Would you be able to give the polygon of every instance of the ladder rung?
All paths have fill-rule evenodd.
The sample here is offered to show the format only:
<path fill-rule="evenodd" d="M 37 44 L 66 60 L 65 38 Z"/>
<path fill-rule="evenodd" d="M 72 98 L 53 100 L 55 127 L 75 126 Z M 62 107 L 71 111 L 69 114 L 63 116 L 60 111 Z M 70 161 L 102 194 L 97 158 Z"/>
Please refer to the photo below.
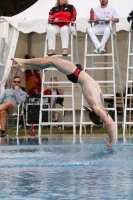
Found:
<path fill-rule="evenodd" d="M 72 93 L 71 95 L 42 95 L 42 97 L 73 97 Z"/>
<path fill-rule="evenodd" d="M 133 94 L 126 94 L 127 97 L 132 97 L 133 95 Z M 126 97 L 125 96 L 125 98 L 126 98 Z"/>
<path fill-rule="evenodd" d="M 52 111 L 76 111 L 72 108 L 42 108 L 41 111 L 49 111 L 47 110 Z"/>
<path fill-rule="evenodd" d="M 133 66 L 129 66 L 131 67 L 128 67 L 128 69 L 133 69 Z"/>
<path fill-rule="evenodd" d="M 133 122 L 125 122 L 125 124 L 130 124 L 128 125 L 133 124 Z"/>
<path fill-rule="evenodd" d="M 66 86 L 60 85 L 62 86 L 46 86 L 46 89 L 57 88 L 72 88 L 72 86 Z M 74 88 L 79 88 L 76 86 L 74 86 Z"/>
<path fill-rule="evenodd" d="M 44 125 L 56 125 L 54 124 L 59 125 L 60 125 L 63 124 L 61 125 L 65 124 L 63 125 L 68 124 L 69 124 L 73 125 L 75 123 L 73 122 L 42 122 L 39 124 L 43 126 Z"/>
<path fill-rule="evenodd" d="M 73 84 L 69 81 L 59 81 L 58 80 L 58 84 L 70 84 L 68 85 L 72 84 L 71 85 Z M 54 83 L 52 84 L 57 83 L 57 82 L 53 81 L 47 81 L 42 83 L 45 85 L 46 84 L 51 84 Z"/>
<path fill-rule="evenodd" d="M 126 111 L 130 111 L 133 110 L 133 108 L 126 108 Z"/>
<path fill-rule="evenodd" d="M 103 94 L 104 97 L 111 97 L 111 98 L 115 96 L 115 94 Z"/>
<path fill-rule="evenodd" d="M 92 124 L 96 125 L 94 123 L 89 121 L 90 122 L 81 122 L 81 124 L 86 125 Z"/>
<path fill-rule="evenodd" d="M 113 62 L 95 62 L 93 63 L 94 65 L 97 64 L 95 65 L 100 64 L 98 65 L 103 64 L 107 64 L 105 65 L 109 64 L 113 64 Z M 114 64 L 117 64 L 117 62 L 114 62 Z"/>
<path fill-rule="evenodd" d="M 111 110 L 117 110 L 115 108 L 111 108 L 105 107 L 105 109 L 109 110 L 113 111 Z M 82 110 L 85 111 L 85 109 Z"/>
<path fill-rule="evenodd" d="M 112 80 L 107 80 L 103 81 L 96 81 L 99 83 L 114 83 L 114 81 Z"/>
<path fill-rule="evenodd" d="M 86 67 L 85 70 L 102 70 L 107 69 L 105 70 L 113 69 L 113 67 L 97 67 L 93 66 L 95 67 L 88 67 L 90 68 Z"/>
<path fill-rule="evenodd" d="M 90 124 L 95 124 L 93 122 L 89 121 L 87 122 L 81 122 L 81 124 L 89 125 Z"/>
<path fill-rule="evenodd" d="M 52 55 L 55 57 L 64 57 L 62 54 L 55 54 L 57 55 Z M 65 57 L 72 57 L 72 56 L 73 55 L 69 54 Z M 49 57 L 47 54 L 45 57 Z"/>
<path fill-rule="evenodd" d="M 85 54 L 86 57 L 91 57 L 96 56 L 94 57 L 103 56 L 113 56 L 113 54 L 109 53 L 111 54 Z"/>
<path fill-rule="evenodd" d="M 131 83 L 133 82 L 133 80 L 129 80 L 126 82 Z"/>
<path fill-rule="evenodd" d="M 56 54 L 58 55 L 53 55 L 56 57 L 64 57 L 62 54 Z M 73 55 L 69 54 L 65 57 L 72 57 L 72 56 Z"/>
<path fill-rule="evenodd" d="M 31 126 L 31 124 L 26 123 L 26 126 Z M 34 124 L 34 126 L 38 126 L 40 124 L 38 123 L 39 124 Z"/>
<path fill-rule="evenodd" d="M 106 107 L 107 110 L 110 110 L 113 111 L 111 110 L 115 111 L 117 109 L 113 108 L 110 108 Z"/>

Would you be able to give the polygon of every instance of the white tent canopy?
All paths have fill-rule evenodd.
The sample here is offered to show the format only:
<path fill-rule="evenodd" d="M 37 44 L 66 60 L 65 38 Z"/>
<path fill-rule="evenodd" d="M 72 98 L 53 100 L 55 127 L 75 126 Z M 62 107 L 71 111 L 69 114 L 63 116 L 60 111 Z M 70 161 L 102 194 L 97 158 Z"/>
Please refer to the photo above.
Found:
<path fill-rule="evenodd" d="M 38 33 L 42 33 L 46 32 L 46 27 L 48 16 L 49 11 L 55 4 L 56 0 L 40 0 L 36 2 L 36 3 L 26 10 L 12 17 L 2 17 L 8 22 L 19 31 L 26 33 L 34 32 Z M 85 0 L 81 1 L 73 0 L 69 0 L 70 4 L 74 5 L 77 11 L 77 18 L 76 22 L 78 31 L 85 32 L 86 30 L 86 24 L 90 14 L 90 9 L 95 7 L 99 5 L 99 0 Z M 131 10 L 132 0 L 125 0 L 127 1 L 121 0 L 109 0 L 109 5 L 113 6 L 117 11 L 120 17 L 120 22 L 117 27 L 117 31 L 124 30 L 128 31 L 129 27 L 129 25 L 126 19 L 128 15 Z"/>
<path fill-rule="evenodd" d="M 5 83 L 9 75 L 11 69 L 10 67 L 12 63 L 13 62 L 9 59 L 15 56 L 16 49 L 20 32 L 27 34 L 33 32 L 41 34 L 46 32 L 47 21 L 48 17 L 49 10 L 55 5 L 56 1 L 57 0 L 40 0 L 36 2 L 36 3 L 26 10 L 12 17 L 6 17 L 4 16 L 0 17 L 0 31 L 0 45 L 0 66 L 3 67 L 4 65 L 4 72 L 2 76 L 2 81 Z M 85 33 L 88 19 L 89 19 L 90 13 L 90 9 L 95 7 L 99 5 L 99 0 L 85 0 L 81 1 L 73 0 L 69 0 L 70 4 L 74 5 L 77 11 L 77 17 L 76 22 L 78 31 Z M 117 25 L 117 31 L 119 31 L 123 30 L 128 31 L 129 29 L 129 24 L 126 19 L 128 15 L 131 10 L 132 0 L 126 0 L 126 2 L 123 0 L 109 0 L 109 5 L 112 5 L 117 11 L 120 17 L 120 21 Z M 3 84 L 1 89 L 4 90 L 5 84 Z M 4 22 L 2 22 L 2 19 L 4 19 Z M 38 43 L 35 44 L 38 45 Z"/>

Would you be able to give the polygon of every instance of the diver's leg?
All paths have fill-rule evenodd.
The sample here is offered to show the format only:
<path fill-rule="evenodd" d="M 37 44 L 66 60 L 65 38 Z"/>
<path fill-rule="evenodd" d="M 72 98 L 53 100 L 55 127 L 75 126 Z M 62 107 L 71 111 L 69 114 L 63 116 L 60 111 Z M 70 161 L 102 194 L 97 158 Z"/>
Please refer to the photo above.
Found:
<path fill-rule="evenodd" d="M 14 61 L 18 64 L 16 64 L 12 65 L 11 67 L 16 68 L 22 71 L 22 72 L 28 69 L 31 70 L 41 70 L 49 67 L 50 65 L 50 63 L 52 67 L 52 63 L 51 64 L 49 59 L 50 58 L 38 58 L 28 59 L 14 58 L 10 59 Z"/>
<path fill-rule="evenodd" d="M 75 70 L 77 67 L 71 62 L 67 60 L 55 57 L 50 57 L 46 58 L 39 58 L 29 59 L 13 58 L 11 59 L 14 60 L 16 63 L 17 61 L 17 64 L 10 66 L 13 67 L 20 69 L 21 71 L 25 71 L 26 69 L 31 70 L 40 70 L 45 69 L 51 66 L 56 68 L 61 72 L 67 75 L 72 74 Z"/>

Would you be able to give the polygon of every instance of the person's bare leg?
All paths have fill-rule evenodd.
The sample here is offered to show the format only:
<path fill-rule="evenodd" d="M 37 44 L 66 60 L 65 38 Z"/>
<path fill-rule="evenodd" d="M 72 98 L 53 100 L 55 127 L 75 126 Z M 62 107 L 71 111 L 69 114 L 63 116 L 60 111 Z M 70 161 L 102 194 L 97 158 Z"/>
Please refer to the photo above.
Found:
<path fill-rule="evenodd" d="M 26 70 L 30 70 L 28 69 L 35 70 L 41 70 L 47 68 L 51 66 L 53 66 L 51 62 L 50 61 L 52 57 L 50 58 L 39 58 L 29 59 L 13 58 L 10 60 L 14 60 L 17 64 L 12 65 L 11 67 L 16 68 L 23 72 Z"/>
<path fill-rule="evenodd" d="M 59 115 L 59 113 L 57 112 L 55 112 L 54 117 L 55 121 L 58 121 Z"/>
<path fill-rule="evenodd" d="M 14 106 L 13 102 L 9 101 L 10 102 L 7 102 L 3 104 L 0 105 L 0 111 L 5 110 L 9 110 L 13 108 Z"/>
<path fill-rule="evenodd" d="M 6 114 L 7 116 L 6 110 L 2 110 L 0 113 L 1 121 L 1 130 L 5 130 L 6 126 Z"/>
<path fill-rule="evenodd" d="M 38 58 L 28 59 L 12 58 L 12 60 L 13 60 L 18 64 L 13 64 L 11 67 L 19 69 L 20 71 L 24 71 L 28 69 L 31 70 L 42 70 L 52 66 L 53 67 L 54 67 L 64 74 L 67 75 L 73 73 L 77 67 L 71 62 L 67 60 L 55 57 L 48 57 L 46 58 Z"/>

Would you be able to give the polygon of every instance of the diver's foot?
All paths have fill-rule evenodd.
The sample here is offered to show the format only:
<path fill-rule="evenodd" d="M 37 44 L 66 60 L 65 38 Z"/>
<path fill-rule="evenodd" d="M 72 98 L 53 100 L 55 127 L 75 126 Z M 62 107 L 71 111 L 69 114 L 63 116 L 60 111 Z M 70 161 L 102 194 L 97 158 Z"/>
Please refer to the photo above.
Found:
<path fill-rule="evenodd" d="M 24 72 L 26 69 L 22 67 L 18 64 L 15 64 L 10 67 L 13 68 L 14 68 L 21 71 L 22 72 Z"/>
<path fill-rule="evenodd" d="M 108 140 L 107 145 L 109 148 L 112 148 L 113 144 L 113 142 L 109 141 Z"/>
<path fill-rule="evenodd" d="M 12 58 L 10 59 L 14 61 L 21 67 L 23 67 L 23 62 L 21 62 L 25 60 L 24 59 L 18 58 Z"/>

